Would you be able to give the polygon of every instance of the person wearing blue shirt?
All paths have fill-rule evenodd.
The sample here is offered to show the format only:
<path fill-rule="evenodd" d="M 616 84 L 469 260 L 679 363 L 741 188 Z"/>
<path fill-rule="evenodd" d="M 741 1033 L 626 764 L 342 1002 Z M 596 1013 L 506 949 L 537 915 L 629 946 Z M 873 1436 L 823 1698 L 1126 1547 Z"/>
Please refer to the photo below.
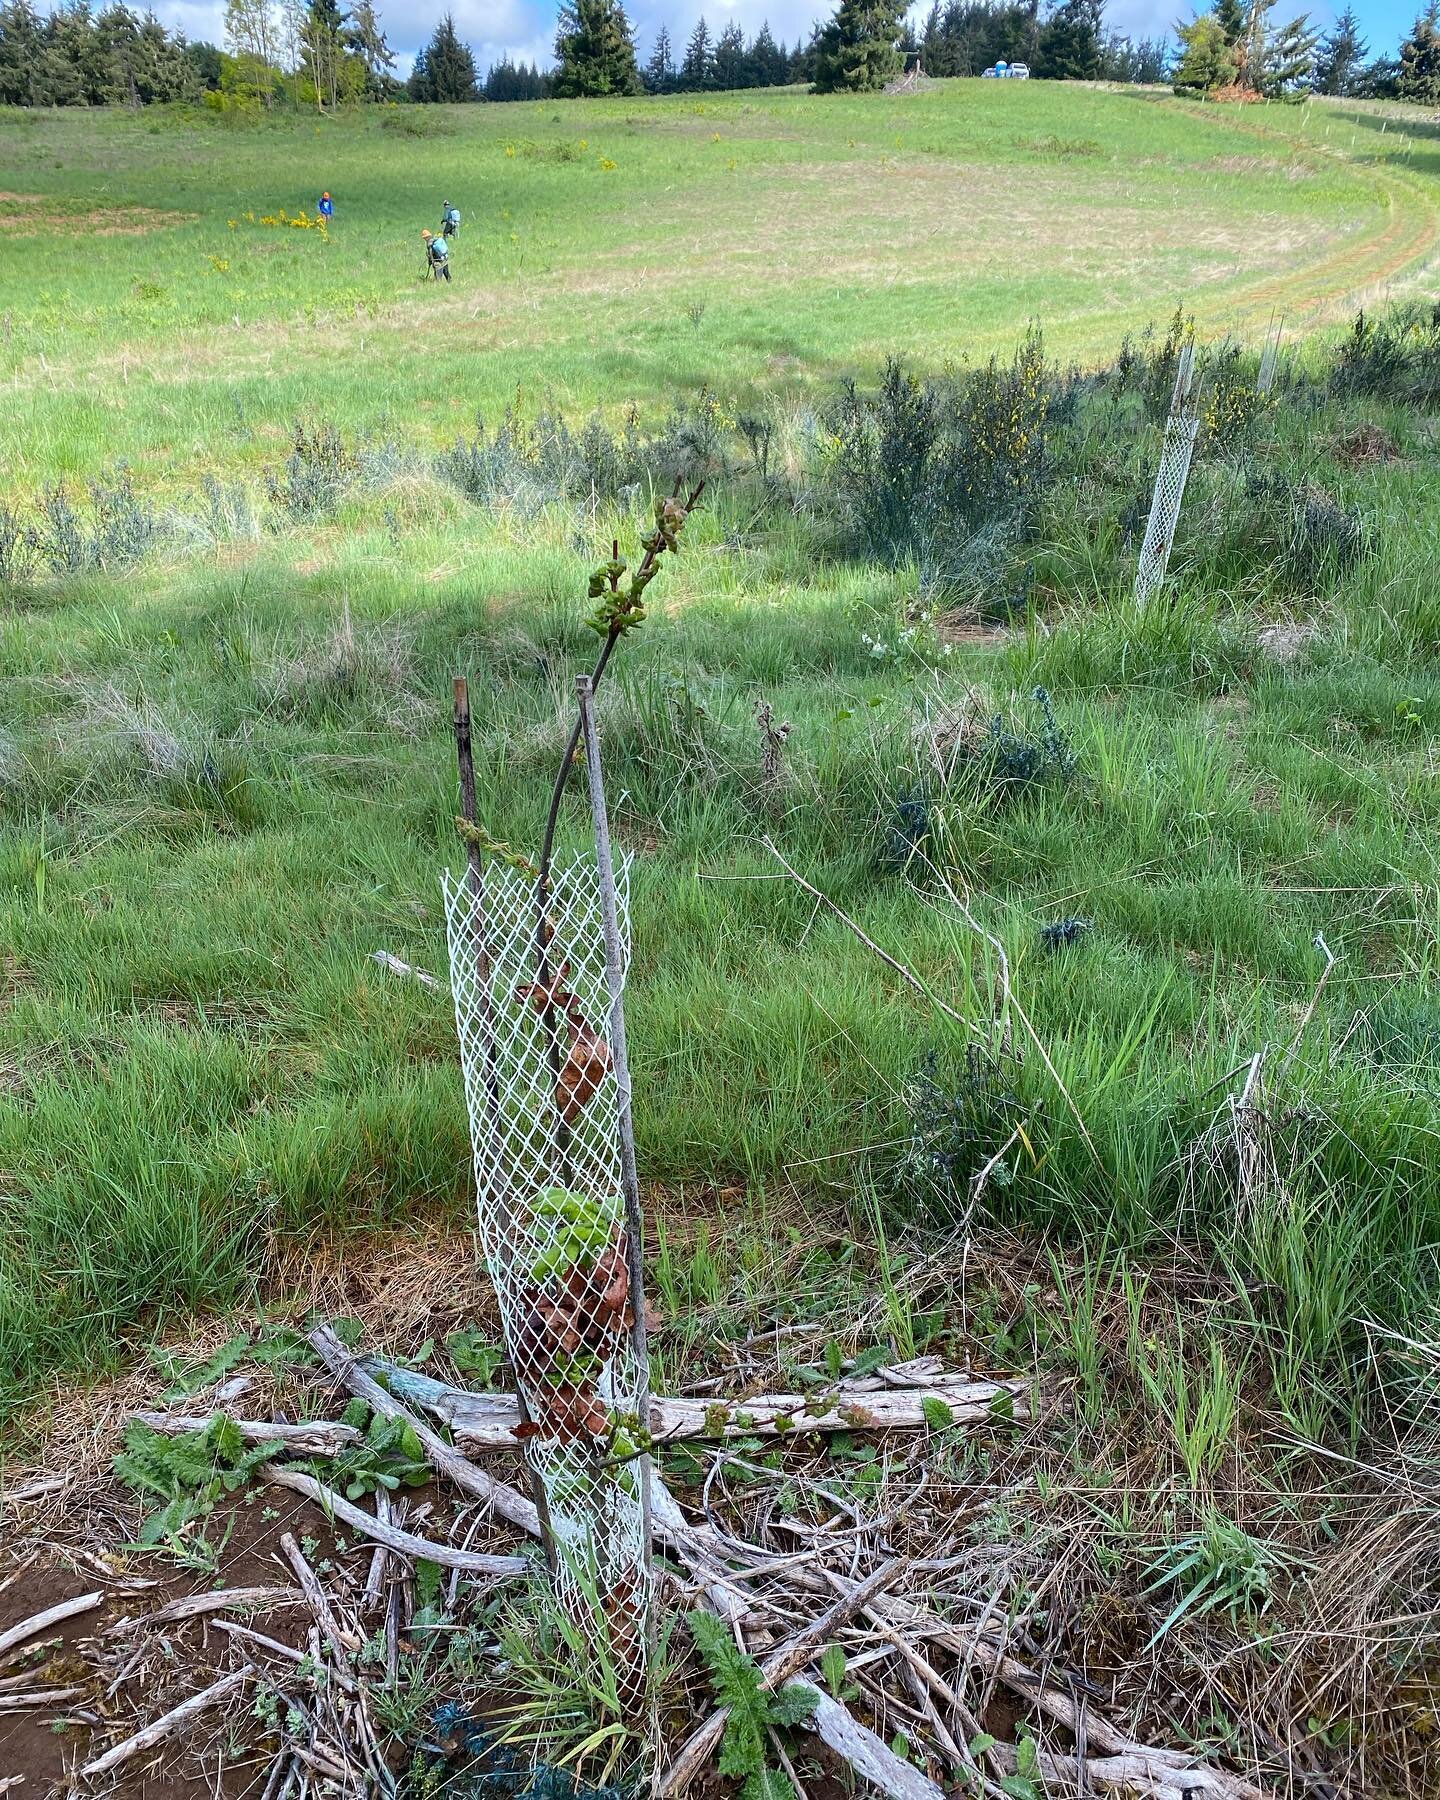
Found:
<path fill-rule="evenodd" d="M 460 227 L 461 218 L 459 210 L 449 201 L 444 203 L 442 214 L 442 233 L 444 238 L 448 239 L 456 235 Z"/>
<path fill-rule="evenodd" d="M 318 204 L 318 211 L 327 224 L 333 221 L 334 211 L 333 201 L 328 191 L 322 194 Z"/>
<path fill-rule="evenodd" d="M 443 279 L 448 282 L 451 278 L 448 256 L 448 247 L 443 237 L 437 237 L 427 229 L 422 232 L 422 238 L 426 245 L 428 269 L 433 279 Z"/>

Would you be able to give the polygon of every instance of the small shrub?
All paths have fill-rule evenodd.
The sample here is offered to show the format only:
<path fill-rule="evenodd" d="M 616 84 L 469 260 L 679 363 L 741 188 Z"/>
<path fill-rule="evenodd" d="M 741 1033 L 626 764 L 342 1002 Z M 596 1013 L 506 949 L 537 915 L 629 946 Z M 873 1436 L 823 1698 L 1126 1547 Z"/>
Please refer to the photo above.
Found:
<path fill-rule="evenodd" d="M 430 139 L 452 134 L 455 128 L 451 122 L 434 108 L 425 106 L 401 105 L 383 112 L 380 119 L 380 129 L 387 134 L 413 139 Z"/>
<path fill-rule="evenodd" d="M 298 420 L 293 429 L 292 449 L 281 475 L 266 471 L 267 492 L 274 507 L 290 518 L 310 517 L 330 509 L 341 498 L 359 470 L 355 452 L 347 446 L 337 426 L 321 422 L 310 427 Z"/>
<path fill-rule="evenodd" d="M 946 1074 L 935 1051 L 926 1052 L 906 1093 L 907 1142 L 893 1170 L 892 1184 L 896 1197 L 930 1221 L 949 1225 L 965 1215 L 974 1179 L 1011 1136 L 1022 1109 L 1013 1084 L 1013 1066 L 991 1049 L 973 1042 L 966 1045 L 959 1067 Z M 989 1179 L 992 1187 L 1004 1187 L 1011 1175 L 999 1164 Z"/>
<path fill-rule="evenodd" d="M 30 564 L 30 545 L 20 511 L 8 502 L 0 501 L 0 591 L 19 586 L 27 575 Z"/>
<path fill-rule="evenodd" d="M 1043 948 L 1052 952 L 1075 944 L 1083 940 L 1093 930 L 1093 920 L 1084 917 L 1070 916 L 1046 924 L 1039 929 L 1039 940 Z"/>
<path fill-rule="evenodd" d="M 1207 359 L 1203 375 L 1196 378 L 1204 383 L 1200 406 L 1202 450 L 1225 452 L 1235 450 L 1247 440 L 1255 423 L 1272 415 L 1276 397 L 1274 391 L 1262 393 L 1258 386 L 1258 369 L 1252 370 L 1237 344 L 1224 343 Z"/>
<path fill-rule="evenodd" d="M 90 485 L 90 497 L 93 510 L 93 531 L 86 553 L 93 566 L 109 571 L 130 567 L 147 554 L 161 534 L 161 523 L 152 508 L 135 493 L 130 473 L 122 467 L 110 482 L 98 481 Z"/>
<path fill-rule="evenodd" d="M 1040 334 L 1031 332 L 1009 365 L 995 363 L 940 382 L 921 383 L 892 358 L 874 395 L 866 395 L 850 382 L 829 417 L 829 471 L 837 490 L 842 517 L 862 550 L 892 564 L 915 561 L 929 593 L 955 593 L 986 530 L 1021 541 L 1037 529 L 1040 503 L 1053 477 L 1048 451 L 1048 433 L 1061 396 L 1061 384 L 1047 371 Z M 986 548 L 992 557 L 1000 536 L 992 536 Z"/>
<path fill-rule="evenodd" d="M 1067 785 L 1077 777 L 1078 763 L 1068 737 L 1058 722 L 1048 690 L 1037 686 L 1032 696 L 1041 713 L 1039 728 L 1008 722 L 998 714 L 991 720 L 984 739 L 968 748 L 970 761 L 983 775 L 986 785 L 999 794 L 1053 782 Z"/>
<path fill-rule="evenodd" d="M 1440 399 L 1440 301 L 1427 309 L 1416 306 L 1402 308 L 1378 320 L 1359 312 L 1339 353 L 1330 382 L 1332 393 L 1377 396 L 1417 405 L 1432 406 Z"/>
<path fill-rule="evenodd" d="M 28 543 L 35 555 L 56 575 L 69 575 L 83 572 L 90 564 L 80 521 L 63 482 L 45 486 L 38 504 L 38 520 L 28 531 Z"/>

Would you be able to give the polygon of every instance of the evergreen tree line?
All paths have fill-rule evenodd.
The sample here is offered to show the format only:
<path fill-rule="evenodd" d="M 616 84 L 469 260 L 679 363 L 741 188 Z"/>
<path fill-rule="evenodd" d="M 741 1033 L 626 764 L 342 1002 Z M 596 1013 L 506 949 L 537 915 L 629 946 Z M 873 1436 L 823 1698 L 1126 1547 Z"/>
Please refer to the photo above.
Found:
<path fill-rule="evenodd" d="M 0 7 L 0 103 L 26 106 L 125 105 L 201 100 L 221 110 L 289 105 L 333 109 L 349 101 L 392 98 L 397 90 L 394 61 L 372 0 L 355 0 L 348 10 L 332 0 L 226 0 L 225 49 L 166 29 L 150 12 L 141 15 L 119 0 L 93 13 L 83 0 L 73 0 L 44 15 L 28 0 L 9 0 Z"/>
<path fill-rule="evenodd" d="M 1170 51 L 1165 38 L 1136 39 L 1104 29 L 1102 0 L 1058 0 L 1043 17 L 1037 0 L 945 0 L 935 0 L 919 32 L 906 31 L 901 40 L 901 53 L 916 53 L 927 75 L 942 77 L 977 75 L 1000 62 L 1027 64 L 1036 78 L 1102 80 L 1132 83 L 1158 83 L 1167 79 Z"/>
<path fill-rule="evenodd" d="M 1371 56 L 1352 7 L 1347 6 L 1326 35 L 1312 26 L 1306 13 L 1280 22 L 1272 17 L 1278 0 L 1216 0 L 1212 9 L 1177 28 L 1180 42 L 1172 78 L 1176 91 L 1204 96 L 1225 91 L 1247 92 L 1268 99 L 1299 98 L 1307 92 L 1333 96 L 1397 98 L 1421 105 L 1440 106 L 1440 0 L 1431 0 L 1414 24 L 1397 57 Z"/>
<path fill-rule="evenodd" d="M 403 87 L 372 0 L 226 0 L 224 48 L 197 42 L 116 0 L 97 10 L 73 0 L 43 14 L 32 0 L 0 2 L 0 105 L 130 105 L 201 100 L 222 109 L 312 105 L 324 111 L 352 102 L 406 97 L 417 102 L 509 101 L 611 94 L 690 93 L 807 83 L 822 92 L 880 87 L 917 58 L 927 75 L 972 76 L 1001 61 L 1027 63 L 1038 78 L 1154 83 L 1170 79 L 1178 92 L 1207 96 L 1230 89 L 1272 99 L 1304 95 L 1397 97 L 1421 105 L 1440 106 L 1440 0 L 1429 0 L 1395 57 L 1372 56 L 1349 6 L 1323 37 L 1304 14 L 1276 21 L 1277 0 L 1220 0 L 1178 29 L 1176 52 L 1162 39 L 1131 39 L 1104 29 L 1102 0 L 1002 0 L 935 0 L 918 30 L 903 21 L 900 0 L 839 0 L 835 16 L 789 48 L 764 23 L 751 39 L 733 21 L 715 35 L 702 15 L 681 49 L 663 24 L 642 67 L 622 0 L 562 0 L 552 71 L 502 57 L 482 78 L 450 15 L 442 18 Z"/>
<path fill-rule="evenodd" d="M 0 103 L 20 106 L 131 105 L 200 98 L 208 88 L 219 85 L 220 53 L 211 46 L 187 43 L 182 33 L 169 33 L 151 13 L 142 15 L 119 3 L 92 14 L 84 4 L 70 4 L 44 16 L 27 0 L 12 0 L 0 8 Z"/>

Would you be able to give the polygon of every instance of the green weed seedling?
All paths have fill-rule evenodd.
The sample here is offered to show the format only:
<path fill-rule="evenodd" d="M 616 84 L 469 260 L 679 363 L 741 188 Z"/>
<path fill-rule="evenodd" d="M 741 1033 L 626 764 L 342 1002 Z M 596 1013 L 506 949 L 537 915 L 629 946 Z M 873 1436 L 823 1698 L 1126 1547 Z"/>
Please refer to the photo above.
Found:
<path fill-rule="evenodd" d="M 221 1548 L 210 1543 L 203 1530 L 191 1530 L 209 1517 L 220 1500 L 241 1490 L 262 1465 L 284 1451 L 279 1442 L 247 1446 L 236 1424 L 219 1414 L 200 1432 L 165 1436 L 134 1419 L 126 1426 L 123 1452 L 115 1458 L 112 1469 L 120 1481 L 162 1504 L 144 1519 L 138 1541 L 139 1548 L 164 1551 L 185 1565 L 213 1571 Z"/>
<path fill-rule="evenodd" d="M 770 1766 L 768 1733 L 797 1726 L 809 1717 L 815 1706 L 815 1694 L 793 1684 L 776 1690 L 764 1689 L 759 1664 L 737 1647 L 727 1625 L 707 1613 L 693 1612 L 687 1617 L 691 1632 L 706 1663 L 717 1704 L 728 1708 L 717 1766 L 721 1774 L 739 1781 L 742 1800 L 796 1800 L 788 1776 Z"/>

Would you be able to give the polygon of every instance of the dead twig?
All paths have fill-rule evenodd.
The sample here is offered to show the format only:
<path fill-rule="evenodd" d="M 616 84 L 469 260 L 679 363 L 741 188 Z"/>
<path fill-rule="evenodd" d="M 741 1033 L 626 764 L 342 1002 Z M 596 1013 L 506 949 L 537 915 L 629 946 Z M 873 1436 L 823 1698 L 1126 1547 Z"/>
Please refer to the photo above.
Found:
<path fill-rule="evenodd" d="M 257 1472 L 261 1479 L 297 1492 L 321 1505 L 327 1513 L 388 1548 L 411 1560 L 426 1560 L 471 1574 L 510 1579 L 525 1574 L 531 1565 L 522 1557 L 462 1551 L 440 1541 L 417 1537 L 382 1524 L 373 1516 L 302 1472 L 271 1463 L 262 1465 Z"/>
<path fill-rule="evenodd" d="M 250 1679 L 251 1670 L 243 1669 L 229 1674 L 200 1692 L 190 1697 L 143 1729 L 85 1765 L 80 1774 L 88 1778 L 106 1774 L 169 1738 L 204 1712 L 234 1694 Z"/>

